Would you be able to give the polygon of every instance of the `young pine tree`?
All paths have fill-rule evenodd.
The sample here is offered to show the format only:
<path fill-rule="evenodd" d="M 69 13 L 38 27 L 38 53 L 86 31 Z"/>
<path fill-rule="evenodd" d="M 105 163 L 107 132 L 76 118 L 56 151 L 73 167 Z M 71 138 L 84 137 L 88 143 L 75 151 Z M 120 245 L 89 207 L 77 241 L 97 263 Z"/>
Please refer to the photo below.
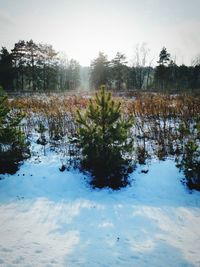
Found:
<path fill-rule="evenodd" d="M 185 144 L 183 157 L 181 163 L 181 167 L 183 170 L 186 177 L 188 187 L 191 189 L 195 189 L 200 191 L 200 154 L 198 142 L 194 139 L 191 139 Z"/>
<path fill-rule="evenodd" d="M 23 117 L 18 113 L 13 112 L 9 109 L 7 96 L 5 96 L 1 87 L 0 88 L 0 173 L 14 173 L 18 170 L 19 162 L 23 160 L 24 158 L 28 157 L 29 153 L 28 146 L 25 140 L 25 136 L 20 129 L 19 125 Z"/>
<path fill-rule="evenodd" d="M 133 142 L 130 136 L 130 130 L 133 123 L 132 119 L 125 120 L 122 116 L 120 108 L 121 104 L 113 101 L 111 97 L 111 93 L 106 92 L 105 86 L 101 86 L 100 92 L 96 94 L 95 99 L 90 101 L 89 105 L 84 115 L 82 115 L 78 110 L 77 114 L 78 132 L 78 145 L 81 149 L 82 154 L 81 163 L 82 168 L 90 172 L 93 178 L 92 184 L 97 187 L 103 187 L 108 186 L 114 189 L 117 189 L 127 184 L 128 173 L 132 171 L 130 156 L 133 148 Z"/>

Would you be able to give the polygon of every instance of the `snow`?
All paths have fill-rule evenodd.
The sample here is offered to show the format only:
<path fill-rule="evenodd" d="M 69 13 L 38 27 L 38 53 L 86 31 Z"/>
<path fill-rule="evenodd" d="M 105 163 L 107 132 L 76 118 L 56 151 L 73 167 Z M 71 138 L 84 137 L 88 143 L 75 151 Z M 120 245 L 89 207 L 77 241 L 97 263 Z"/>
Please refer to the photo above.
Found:
<path fill-rule="evenodd" d="M 1 175 L 0 186 L 0 267 L 17 266 L 23 267 L 27 266 L 48 267 L 61 266 L 70 267 L 76 266 L 93 267 L 97 266 L 108 267 L 112 266 L 143 267 L 152 266 L 157 267 L 200 266 L 200 192 L 190 191 L 180 182 L 184 175 L 176 168 L 173 160 L 159 161 L 154 160 L 147 166 L 138 166 L 131 176 L 131 185 L 118 191 L 113 191 L 109 189 L 92 189 L 87 182 L 87 177 L 77 171 L 72 170 L 60 172 L 61 163 L 58 155 L 53 153 L 47 153 L 47 156 L 41 156 L 39 161 L 33 157 L 25 162 L 15 175 Z M 142 173 L 143 169 L 148 169 L 148 173 Z"/>

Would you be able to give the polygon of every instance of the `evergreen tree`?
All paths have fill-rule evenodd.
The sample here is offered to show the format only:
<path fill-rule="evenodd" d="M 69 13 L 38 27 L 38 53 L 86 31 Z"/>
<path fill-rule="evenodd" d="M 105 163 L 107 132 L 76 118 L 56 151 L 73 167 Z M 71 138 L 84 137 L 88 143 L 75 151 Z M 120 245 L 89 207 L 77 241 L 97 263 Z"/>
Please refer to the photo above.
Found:
<path fill-rule="evenodd" d="M 22 119 L 22 115 L 10 110 L 8 103 L 8 99 L 3 93 L 2 88 L 0 88 L 0 173 L 15 173 L 18 169 L 19 163 L 28 156 L 29 152 L 28 149 L 28 145 L 25 140 L 25 136 L 22 132 L 20 128 L 20 123 Z"/>
<path fill-rule="evenodd" d="M 1 51 L 0 52 L 0 85 L 7 91 L 11 90 L 12 88 L 13 83 L 14 75 L 12 67 L 12 60 L 13 60 L 12 56 L 5 47 L 2 47 Z"/>
<path fill-rule="evenodd" d="M 26 57 L 26 62 L 28 74 L 29 75 L 33 91 L 36 91 L 37 87 L 38 78 L 39 78 L 37 74 L 37 65 L 36 65 L 39 58 L 40 53 L 39 48 L 39 46 L 31 40 L 25 43 Z"/>
<path fill-rule="evenodd" d="M 186 183 L 190 189 L 195 189 L 200 191 L 200 153 L 199 148 L 198 141 L 194 139 L 190 139 L 185 145 L 184 143 L 184 152 L 179 166 L 182 171 L 183 169 L 186 179 Z"/>
<path fill-rule="evenodd" d="M 105 86 L 102 86 L 100 92 L 96 94 L 95 100 L 90 100 L 88 108 L 85 114 L 83 116 L 78 110 L 78 115 L 77 122 L 79 126 L 78 131 L 78 145 L 82 150 L 81 166 L 84 170 L 88 170 L 93 176 L 93 185 L 99 187 L 109 186 L 110 187 L 116 189 L 127 184 L 128 172 L 132 170 L 130 166 L 130 159 L 129 157 L 133 147 L 133 142 L 129 136 L 132 125 L 132 119 L 126 120 L 122 116 L 120 106 L 122 105 L 113 101 L 110 93 L 106 92 Z"/>
<path fill-rule="evenodd" d="M 53 45 L 43 44 L 39 44 L 38 46 L 39 48 L 38 55 L 39 60 L 37 61 L 36 70 L 36 75 L 42 77 L 40 78 L 41 82 L 41 86 L 37 86 L 38 88 L 43 90 L 44 91 L 50 91 L 57 90 L 58 84 L 58 76 L 59 70 L 57 57 L 57 53 L 52 46 Z"/>
<path fill-rule="evenodd" d="M 26 72 L 25 68 L 26 64 L 26 54 L 27 56 L 26 49 L 26 42 L 23 40 L 21 40 L 16 43 L 15 43 L 14 47 L 11 51 L 11 53 L 13 61 L 13 66 L 14 78 L 13 89 L 17 91 L 18 90 L 19 90 L 23 91 L 25 88 L 25 76 Z"/>
<path fill-rule="evenodd" d="M 73 90 L 77 89 L 80 85 L 80 66 L 78 62 L 76 60 L 72 59 L 71 59 L 69 63 L 69 65 L 67 69 L 67 85 L 68 85 L 67 89 L 72 90 Z"/>
<path fill-rule="evenodd" d="M 159 55 L 159 59 L 157 62 L 159 65 L 156 67 L 154 77 L 154 82 L 156 89 L 160 89 L 164 91 L 168 90 L 167 89 L 167 86 L 169 77 L 168 72 L 168 65 L 170 62 L 170 55 L 165 47 L 163 47 Z"/>
<path fill-rule="evenodd" d="M 170 62 L 170 54 L 168 53 L 166 48 L 164 47 L 163 47 L 159 55 L 159 61 L 157 63 L 161 65 L 164 65 Z"/>
<path fill-rule="evenodd" d="M 118 51 L 115 57 L 112 61 L 112 70 L 113 78 L 115 82 L 115 87 L 117 90 L 121 90 L 122 89 L 122 85 L 125 81 L 127 74 L 127 68 L 126 63 L 127 65 L 126 57 L 125 55 L 119 52 Z"/>
<path fill-rule="evenodd" d="M 91 62 L 90 69 L 90 84 L 92 88 L 97 89 L 98 89 L 101 84 L 106 84 L 107 86 L 110 85 L 111 80 L 110 69 L 110 65 L 109 67 L 110 62 L 108 61 L 107 57 L 104 53 L 100 52 L 99 53 L 98 57 Z"/>

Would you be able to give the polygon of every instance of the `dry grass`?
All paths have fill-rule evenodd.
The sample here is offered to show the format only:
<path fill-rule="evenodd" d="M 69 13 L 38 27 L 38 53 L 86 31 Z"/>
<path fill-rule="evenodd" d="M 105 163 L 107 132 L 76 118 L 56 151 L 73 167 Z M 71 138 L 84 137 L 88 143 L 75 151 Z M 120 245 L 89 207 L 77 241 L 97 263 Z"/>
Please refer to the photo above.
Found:
<path fill-rule="evenodd" d="M 169 155 L 179 154 L 183 149 L 184 143 L 184 139 L 187 139 L 193 135 L 196 136 L 195 127 L 191 127 L 192 124 L 197 123 L 200 112 L 200 97 L 196 97 L 191 95 L 173 95 L 146 93 L 138 93 L 130 97 L 120 96 L 122 97 L 115 96 L 114 99 L 122 103 L 122 111 L 125 116 L 133 115 L 135 119 L 133 130 L 133 135 L 135 139 L 135 146 L 142 163 L 151 154 L 157 155 L 161 159 Z M 26 119 L 25 132 L 29 133 L 41 123 L 47 128 L 47 132 L 50 139 L 58 139 L 66 136 L 73 136 L 75 132 L 75 118 L 77 109 L 84 110 L 88 104 L 89 100 L 89 96 L 79 95 L 67 95 L 53 94 L 48 95 L 25 97 L 17 98 L 10 100 L 10 104 L 11 108 L 17 109 L 25 114 Z"/>
<path fill-rule="evenodd" d="M 170 95 L 162 94 L 144 93 L 138 94 L 131 98 L 125 97 L 113 97 L 118 101 L 122 102 L 122 111 L 126 113 L 131 114 L 135 116 L 145 116 L 180 117 L 192 117 L 200 113 L 200 97 L 196 97 L 191 95 Z M 26 115 L 33 114 L 56 115 L 62 113 L 68 113 L 66 112 L 74 113 L 78 109 L 83 109 L 87 106 L 89 97 L 78 95 L 79 96 L 74 95 L 70 96 L 66 95 L 53 94 L 51 95 L 42 95 L 42 97 L 35 96 L 18 98 L 10 100 L 10 107 L 22 110 Z"/>

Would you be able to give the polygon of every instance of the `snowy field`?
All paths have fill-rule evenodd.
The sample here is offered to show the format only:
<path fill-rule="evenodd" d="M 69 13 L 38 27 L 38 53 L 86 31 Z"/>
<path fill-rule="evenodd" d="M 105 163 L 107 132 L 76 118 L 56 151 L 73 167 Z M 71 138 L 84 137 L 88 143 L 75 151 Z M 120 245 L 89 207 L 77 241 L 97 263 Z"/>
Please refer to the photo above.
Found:
<path fill-rule="evenodd" d="M 168 266 L 173 267 L 200 266 L 200 192 L 189 192 L 180 181 L 183 176 L 175 166 L 174 162 L 170 160 L 160 162 L 154 161 L 148 166 L 139 166 L 131 176 L 132 181 L 131 186 L 117 191 L 107 189 L 99 190 L 90 189 L 85 176 L 77 171 L 63 172 L 58 171 L 61 164 L 58 156 L 49 153 L 46 157 L 42 157 L 40 162 L 36 162 L 34 158 L 26 161 L 15 175 L 1 175 L 0 186 L 0 267 L 22 266 L 47 267 L 60 266 L 71 267 L 75 266 L 92 267 L 98 266 L 107 267 L 116 266 L 145 267 Z M 146 174 L 140 171 L 144 169 L 150 170 Z"/>

